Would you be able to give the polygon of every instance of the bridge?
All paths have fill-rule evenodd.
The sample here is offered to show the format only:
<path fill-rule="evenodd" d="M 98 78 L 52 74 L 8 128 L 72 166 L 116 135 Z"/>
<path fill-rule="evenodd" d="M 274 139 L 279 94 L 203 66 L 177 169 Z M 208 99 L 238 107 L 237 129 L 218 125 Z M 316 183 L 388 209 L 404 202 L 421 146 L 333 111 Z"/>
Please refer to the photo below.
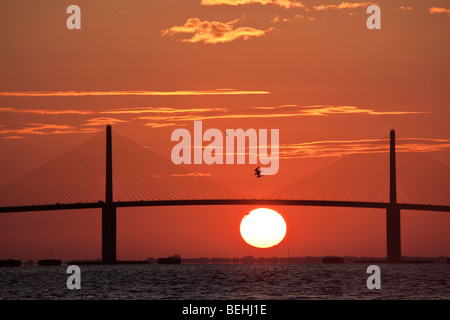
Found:
<path fill-rule="evenodd" d="M 387 262 L 401 262 L 401 210 L 416 210 L 450 212 L 450 168 L 410 144 L 405 140 L 401 140 L 399 156 L 404 165 L 399 168 L 405 178 L 400 180 L 397 176 L 397 159 L 395 130 L 390 131 L 390 136 L 376 141 L 366 148 L 344 158 L 312 175 L 302 179 L 262 199 L 246 199 L 218 185 L 179 166 L 117 133 L 107 126 L 106 130 L 50 162 L 0 188 L 0 213 L 5 213 L 98 208 L 102 210 L 102 263 L 116 263 L 116 209 L 126 207 L 229 205 L 277 205 L 366 208 L 382 209 L 386 211 L 386 230 Z M 397 198 L 397 181 L 401 182 L 404 192 L 412 202 L 399 202 Z M 127 199 L 114 200 L 113 179 Z M 389 201 L 381 201 L 378 196 L 388 181 Z M 104 198 L 95 193 L 104 180 Z M 113 158 L 113 139 L 116 152 Z"/>

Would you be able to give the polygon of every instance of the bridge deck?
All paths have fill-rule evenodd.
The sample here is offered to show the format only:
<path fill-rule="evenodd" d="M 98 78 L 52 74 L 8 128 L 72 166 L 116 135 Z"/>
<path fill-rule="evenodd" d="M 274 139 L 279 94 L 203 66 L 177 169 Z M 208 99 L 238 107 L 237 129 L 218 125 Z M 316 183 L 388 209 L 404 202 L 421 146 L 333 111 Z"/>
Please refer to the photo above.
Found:
<path fill-rule="evenodd" d="M 271 206 L 275 205 L 290 206 L 311 206 L 334 207 L 372 208 L 386 209 L 394 205 L 382 202 L 366 202 L 344 201 L 308 200 L 254 199 L 216 199 L 206 200 L 200 199 L 198 200 L 179 200 L 135 201 L 114 202 L 110 204 L 118 208 L 129 207 L 173 206 L 193 206 L 216 205 L 262 205 Z M 107 204 L 102 201 L 91 203 L 56 204 L 46 205 L 7 207 L 0 207 L 0 213 L 44 211 L 80 209 L 85 209 L 102 208 Z M 414 210 L 431 211 L 450 212 L 450 206 L 435 205 L 398 203 L 394 206 L 402 210 Z"/>

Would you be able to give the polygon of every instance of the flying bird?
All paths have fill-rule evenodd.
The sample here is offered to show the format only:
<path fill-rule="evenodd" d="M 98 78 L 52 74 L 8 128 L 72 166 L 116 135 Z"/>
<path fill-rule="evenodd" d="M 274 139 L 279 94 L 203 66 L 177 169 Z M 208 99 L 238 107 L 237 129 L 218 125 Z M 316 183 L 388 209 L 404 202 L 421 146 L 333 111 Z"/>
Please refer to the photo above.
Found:
<path fill-rule="evenodd" d="M 258 166 L 255 170 L 255 174 L 257 177 L 258 178 L 262 177 L 261 174 L 261 170 L 259 170 L 260 166 Z"/>

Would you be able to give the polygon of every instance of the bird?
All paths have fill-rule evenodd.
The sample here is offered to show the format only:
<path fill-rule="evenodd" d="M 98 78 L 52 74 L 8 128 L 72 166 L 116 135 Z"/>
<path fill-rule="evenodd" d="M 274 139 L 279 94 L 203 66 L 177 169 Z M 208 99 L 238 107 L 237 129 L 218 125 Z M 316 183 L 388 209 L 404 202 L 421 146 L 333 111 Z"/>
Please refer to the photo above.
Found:
<path fill-rule="evenodd" d="M 257 177 L 258 178 L 262 177 L 261 174 L 261 170 L 259 170 L 260 166 L 258 166 L 255 170 L 255 174 Z"/>

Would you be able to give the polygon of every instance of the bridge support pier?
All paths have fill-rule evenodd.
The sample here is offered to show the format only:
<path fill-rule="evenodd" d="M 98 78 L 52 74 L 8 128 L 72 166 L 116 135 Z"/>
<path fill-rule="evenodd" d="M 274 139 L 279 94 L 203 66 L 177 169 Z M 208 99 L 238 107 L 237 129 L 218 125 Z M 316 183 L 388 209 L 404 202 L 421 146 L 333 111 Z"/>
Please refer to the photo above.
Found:
<path fill-rule="evenodd" d="M 116 263 L 116 206 L 109 204 L 105 204 L 102 208 L 102 262 L 105 264 L 112 264 Z"/>
<path fill-rule="evenodd" d="M 105 202 L 102 208 L 102 262 L 106 264 L 112 264 L 116 263 L 116 207 L 113 203 L 113 192 L 112 159 L 112 134 L 111 127 L 109 124 L 106 129 L 106 165 Z"/>
<path fill-rule="evenodd" d="M 387 208 L 386 212 L 387 214 L 386 218 L 387 262 L 392 263 L 401 262 L 401 243 L 400 210 L 397 204 L 396 172 L 395 131 L 391 129 L 390 134 L 390 178 L 389 176 L 390 184 L 390 204 Z"/>
<path fill-rule="evenodd" d="M 395 206 L 392 206 L 386 209 L 386 222 L 387 244 L 387 262 L 392 263 L 397 263 L 401 262 L 401 234 L 400 213 L 400 209 Z"/>

